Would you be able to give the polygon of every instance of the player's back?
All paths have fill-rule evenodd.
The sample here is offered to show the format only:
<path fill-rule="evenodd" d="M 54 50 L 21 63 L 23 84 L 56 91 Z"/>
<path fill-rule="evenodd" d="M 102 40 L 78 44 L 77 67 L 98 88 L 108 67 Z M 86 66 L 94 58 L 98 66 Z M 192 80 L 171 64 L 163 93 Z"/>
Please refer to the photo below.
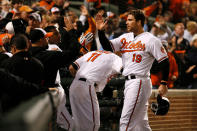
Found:
<path fill-rule="evenodd" d="M 122 61 L 120 57 L 110 52 L 104 51 L 93 51 L 86 54 L 77 60 L 76 61 L 76 62 L 80 67 L 78 71 L 77 72 L 76 76 L 79 77 L 83 77 L 89 80 L 96 82 L 98 82 L 102 80 L 107 79 L 111 73 L 115 70 L 117 70 L 114 68 L 114 64 L 117 63 L 116 65 L 120 64 L 122 67 Z"/>

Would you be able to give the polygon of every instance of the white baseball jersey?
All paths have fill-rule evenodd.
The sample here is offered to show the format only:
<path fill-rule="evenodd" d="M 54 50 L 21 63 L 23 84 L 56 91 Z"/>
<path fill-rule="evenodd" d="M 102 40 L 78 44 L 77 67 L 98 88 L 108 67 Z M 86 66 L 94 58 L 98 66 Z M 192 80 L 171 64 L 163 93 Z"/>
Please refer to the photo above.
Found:
<path fill-rule="evenodd" d="M 77 72 L 76 77 L 80 78 L 80 77 L 88 79 L 90 81 L 94 82 L 98 84 L 98 90 L 95 91 L 102 91 L 105 86 L 107 82 L 107 80 L 111 75 L 119 73 L 122 68 L 122 59 L 118 56 L 110 52 L 104 51 L 93 51 L 86 54 L 74 62 L 78 67 L 78 71 Z"/>
<path fill-rule="evenodd" d="M 168 57 L 163 46 L 162 47 L 161 41 L 150 33 L 148 32 L 144 32 L 135 37 L 133 33 L 127 33 L 122 35 L 118 38 L 111 40 L 111 45 L 114 51 L 119 51 L 122 53 L 123 67 L 123 76 L 132 75 L 138 76 L 136 78 L 128 80 L 125 81 L 124 98 L 124 103 L 120 120 L 120 131 L 139 131 L 137 130 L 144 131 L 151 131 L 151 129 L 148 123 L 147 108 L 148 110 L 148 100 L 150 97 L 152 90 L 152 86 L 150 77 L 150 71 L 152 64 L 155 59 L 159 62 L 167 58 Z"/>
<path fill-rule="evenodd" d="M 107 82 L 108 77 L 109 77 L 114 74 L 119 73 L 122 67 L 122 61 L 120 57 L 110 52 L 104 51 L 93 51 L 86 54 L 80 58 L 75 61 L 75 63 L 78 67 L 78 70 L 72 83 L 70 87 L 70 101 L 73 117 L 74 123 L 74 127 L 75 131 L 98 131 L 100 126 L 100 111 L 96 91 L 102 91 L 105 86 Z M 97 87 L 95 83 L 99 85 Z M 86 78 L 82 80 L 81 78 Z"/>
<path fill-rule="evenodd" d="M 162 45 L 161 41 L 150 33 L 149 32 L 145 32 L 135 37 L 133 33 L 128 33 L 124 34 L 119 37 L 115 39 L 111 40 L 112 45 L 111 45 L 114 51 L 119 51 L 122 53 L 123 67 L 123 75 L 125 76 L 129 75 L 146 76 L 150 76 L 150 71 L 152 64 L 155 58 L 158 62 L 159 62 L 163 60 L 168 57 L 166 52 L 163 46 Z"/>

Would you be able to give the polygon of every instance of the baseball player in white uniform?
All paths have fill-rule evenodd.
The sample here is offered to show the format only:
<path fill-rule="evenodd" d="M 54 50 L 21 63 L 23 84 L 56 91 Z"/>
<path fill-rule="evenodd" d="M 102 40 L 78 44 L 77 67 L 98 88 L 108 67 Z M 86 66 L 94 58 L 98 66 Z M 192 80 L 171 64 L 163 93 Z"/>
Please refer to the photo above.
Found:
<path fill-rule="evenodd" d="M 163 47 L 160 40 L 148 32 L 144 32 L 143 28 L 145 19 L 144 13 L 140 10 L 131 10 L 128 15 L 126 25 L 127 23 L 127 28 L 129 32 L 122 35 L 118 38 L 108 41 L 103 31 L 106 23 L 103 19 L 101 14 L 97 14 L 96 19 L 96 24 L 98 31 L 99 38 L 102 45 L 105 50 L 118 51 L 122 52 L 123 70 L 123 74 L 126 80 L 125 82 L 124 97 L 124 103 L 120 120 L 120 131 L 151 131 L 148 121 L 148 117 L 147 113 L 148 107 L 148 100 L 151 94 L 152 90 L 152 85 L 150 77 L 150 71 L 152 64 L 155 58 L 159 62 L 161 66 L 165 67 L 163 70 L 164 75 L 160 86 L 158 90 L 161 95 L 167 94 L 167 85 L 166 81 L 168 80 L 169 66 L 168 56 Z"/>
<path fill-rule="evenodd" d="M 70 87 L 70 101 L 74 122 L 75 130 L 78 131 L 98 131 L 100 126 L 100 114 L 99 105 L 96 93 L 102 91 L 107 83 L 108 78 L 115 74 L 120 73 L 120 72 L 122 68 L 122 61 L 120 57 L 110 52 L 104 51 L 91 51 L 93 52 L 89 52 L 75 61 L 69 68 L 70 71 L 72 75 L 75 75 L 75 78 L 72 83 Z"/>
<path fill-rule="evenodd" d="M 56 121 L 58 125 L 59 126 L 64 129 L 69 130 L 67 131 L 72 131 L 73 127 L 73 121 L 72 117 L 68 111 L 66 107 L 66 95 L 64 90 L 61 84 L 61 80 L 59 70 L 58 70 L 56 78 L 56 82 L 55 83 L 60 86 L 56 87 L 57 88 L 59 93 L 58 92 L 59 102 L 60 100 L 57 110 L 57 121 Z M 53 50 L 62 52 L 62 51 L 57 44 L 53 44 L 48 43 L 48 47 L 47 51 L 48 50 L 54 51 Z M 59 33 L 55 27 L 51 26 L 50 27 L 50 31 L 53 31 L 53 33 Z M 45 34 L 46 34 L 48 33 L 44 30 L 40 28 L 36 28 L 39 29 Z M 58 43 L 60 40 L 60 38 L 56 38 L 55 40 L 58 41 L 55 43 Z M 54 39 L 54 37 L 51 41 L 49 36 L 49 41 L 47 42 L 52 41 L 56 42 L 54 40 Z M 59 35 L 55 36 L 56 37 L 60 36 Z"/>

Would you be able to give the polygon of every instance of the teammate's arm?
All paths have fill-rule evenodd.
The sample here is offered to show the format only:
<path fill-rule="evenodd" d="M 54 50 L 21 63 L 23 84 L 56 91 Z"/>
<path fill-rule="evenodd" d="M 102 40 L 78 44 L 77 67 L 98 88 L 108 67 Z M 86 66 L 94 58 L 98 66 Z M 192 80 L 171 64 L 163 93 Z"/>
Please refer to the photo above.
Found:
<path fill-rule="evenodd" d="M 165 95 L 168 91 L 167 83 L 169 74 L 169 61 L 167 57 L 166 59 L 160 62 L 159 65 L 161 67 L 162 71 L 162 79 L 160 85 L 158 89 L 158 91 L 161 96 Z"/>
<path fill-rule="evenodd" d="M 102 13 L 98 13 L 96 16 L 95 20 L 96 26 L 96 27 L 98 30 L 98 34 L 100 42 L 104 50 L 113 51 L 113 47 L 112 49 L 110 42 L 106 37 L 104 31 L 105 27 L 107 23 L 107 20 L 104 20 L 103 15 L 102 17 L 103 14 Z"/>
<path fill-rule="evenodd" d="M 111 51 L 113 52 L 113 48 L 111 47 L 111 43 L 110 42 L 105 35 L 104 31 L 100 30 L 98 30 L 98 34 L 100 42 L 104 50 Z"/>
<path fill-rule="evenodd" d="M 74 78 L 78 69 L 78 66 L 74 63 L 72 63 L 69 67 L 70 74 L 71 74 Z"/>

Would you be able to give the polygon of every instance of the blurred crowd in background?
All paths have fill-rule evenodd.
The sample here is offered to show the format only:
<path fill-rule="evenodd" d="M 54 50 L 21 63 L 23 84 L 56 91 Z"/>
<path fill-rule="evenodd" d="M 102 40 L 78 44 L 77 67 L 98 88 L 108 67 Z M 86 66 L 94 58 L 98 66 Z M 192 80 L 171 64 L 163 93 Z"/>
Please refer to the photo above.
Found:
<path fill-rule="evenodd" d="M 60 71 L 60 78 L 67 77 L 71 77 L 65 71 L 67 66 L 77 58 L 87 52 L 80 46 L 80 36 L 90 32 L 94 34 L 94 40 L 86 45 L 86 47 L 89 51 L 98 50 L 103 50 L 98 38 L 98 36 L 95 24 L 95 16 L 98 12 L 102 12 L 108 23 L 105 29 L 105 33 L 109 40 L 116 38 L 127 32 L 127 26 L 126 22 L 127 18 L 127 11 L 134 9 L 142 9 L 147 17 L 146 22 L 144 26 L 144 30 L 150 32 L 161 40 L 168 54 L 170 63 L 170 71 L 168 85 L 169 88 L 193 89 L 197 88 L 197 9 L 197 2 L 193 0 L 84 0 L 79 6 L 73 6 L 72 2 L 76 0 L 8 0 L 1 0 L 0 13 L 0 68 L 5 70 L 30 82 L 39 85 L 49 87 L 55 87 L 57 78 L 57 71 Z M 151 77 L 154 89 L 158 87 L 162 75 L 156 61 L 155 61 L 151 70 Z M 14 56 L 21 57 L 26 60 L 35 57 L 36 59 L 31 61 L 35 66 L 33 67 L 25 63 L 26 67 Z M 116 12 L 110 9 L 110 5 L 116 6 L 118 11 Z M 55 51 L 57 53 L 51 53 L 51 51 Z M 117 52 L 117 54 L 121 56 L 121 53 Z M 108 5 L 106 8 L 102 5 Z M 22 50 L 23 54 L 19 54 Z M 64 71 L 61 73 L 62 67 Z"/>

